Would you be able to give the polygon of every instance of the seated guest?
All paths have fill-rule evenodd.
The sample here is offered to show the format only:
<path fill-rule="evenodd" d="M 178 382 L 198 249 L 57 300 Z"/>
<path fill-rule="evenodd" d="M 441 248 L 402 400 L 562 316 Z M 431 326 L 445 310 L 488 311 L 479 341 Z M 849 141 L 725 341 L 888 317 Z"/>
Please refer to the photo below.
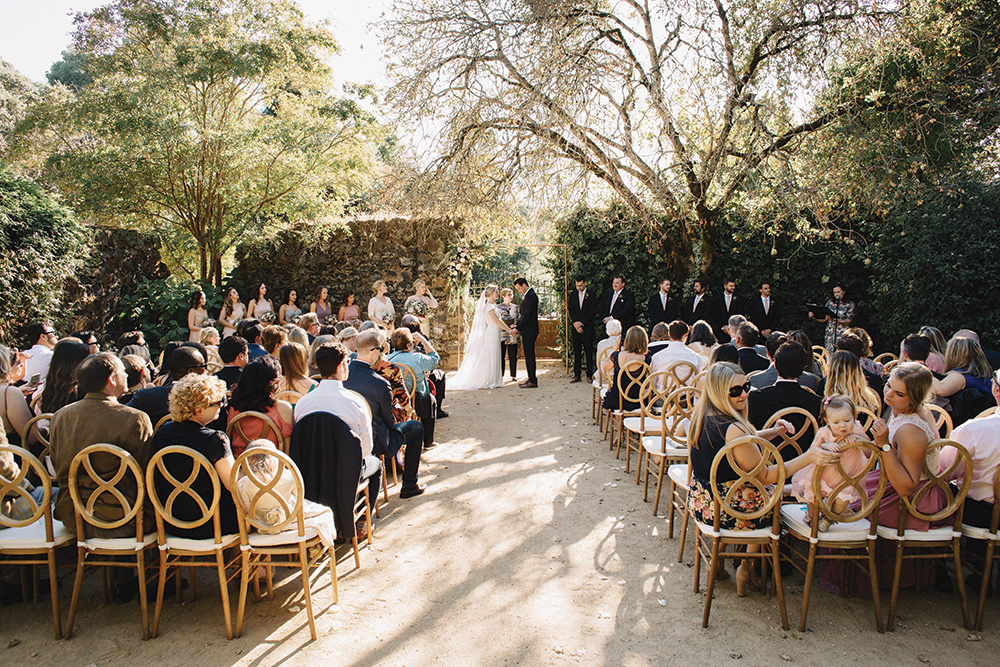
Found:
<path fill-rule="evenodd" d="M 824 396 L 827 397 L 840 394 L 849 397 L 857 407 L 866 409 L 877 416 L 882 412 L 881 400 L 876 392 L 868 385 L 857 356 L 851 352 L 844 350 L 839 350 L 830 355 L 828 375 L 821 381 Z"/>
<path fill-rule="evenodd" d="M 768 360 L 758 354 L 755 348 L 759 335 L 757 327 L 750 322 L 744 321 L 739 327 L 733 339 L 739 355 L 741 367 L 745 373 L 767 369 L 769 365 Z"/>
<path fill-rule="evenodd" d="M 418 472 L 424 436 L 422 422 L 414 421 L 396 422 L 393 412 L 393 397 L 390 383 L 374 370 L 387 346 L 384 333 L 377 329 L 371 329 L 357 335 L 357 357 L 350 362 L 348 376 L 344 383 L 344 388 L 356 392 L 365 398 L 371 410 L 374 442 L 374 452 L 398 459 L 401 450 L 403 450 L 403 479 L 400 498 L 409 498 L 423 493 L 425 487 L 418 482 Z"/>
<path fill-rule="evenodd" d="M 217 420 L 225 400 L 226 384 L 216 376 L 201 374 L 189 374 L 173 384 L 169 396 L 171 421 L 164 424 L 153 437 L 153 451 L 156 452 L 173 445 L 188 447 L 205 456 L 214 467 L 223 486 L 219 506 L 221 535 L 239 533 L 236 508 L 233 500 L 230 475 L 234 462 L 229 440 L 225 433 L 211 428 L 210 424 Z M 190 495 L 181 493 L 174 500 L 171 513 L 180 520 L 193 521 L 202 516 L 202 510 Z M 164 529 L 167 534 L 192 539 L 205 539 L 214 537 L 214 527 L 211 521 L 194 528 L 181 528 L 165 522 Z M 191 473 L 191 459 L 179 456 L 165 456 L 164 463 L 167 472 L 177 480 L 187 480 Z M 202 471 L 191 484 L 191 488 L 207 503 L 212 499 L 212 480 Z M 174 488 L 159 473 L 154 473 L 154 486 L 161 501 L 165 501 Z"/>
<path fill-rule="evenodd" d="M 100 351 L 100 345 L 97 340 L 95 332 L 91 330 L 83 330 L 72 333 L 68 338 L 76 338 L 88 346 L 90 354 L 94 354 Z"/>
<path fill-rule="evenodd" d="M 244 338 L 234 335 L 222 340 L 219 344 L 219 355 L 224 365 L 215 375 L 226 383 L 227 391 L 231 391 L 238 382 L 243 368 L 248 362 L 248 346 Z"/>
<path fill-rule="evenodd" d="M 765 348 L 768 360 L 771 362 L 769 367 L 765 371 L 755 374 L 750 380 L 752 389 L 759 389 L 773 385 L 776 381 L 778 377 L 776 368 L 774 364 L 774 356 L 780 346 L 784 343 L 788 341 L 787 335 L 782 332 L 774 331 L 765 339 Z"/>
<path fill-rule="evenodd" d="M 851 327 L 845 333 L 858 337 L 862 344 L 862 348 L 859 360 L 864 370 L 879 377 L 884 376 L 884 365 L 873 360 L 873 342 L 866 330 L 860 327 Z"/>
<path fill-rule="evenodd" d="M 45 383 L 54 348 L 58 340 L 57 334 L 50 322 L 37 322 L 29 326 L 27 330 L 27 340 L 30 347 L 26 350 L 25 373 L 25 380 L 31 382 L 35 375 L 39 375 L 36 386 L 40 386 Z"/>
<path fill-rule="evenodd" d="M 121 334 L 116 341 L 116 346 L 120 354 L 127 347 L 135 345 L 146 349 L 146 354 L 143 358 L 149 362 L 148 346 L 145 340 L 142 331 L 135 330 Z"/>
<path fill-rule="evenodd" d="M 448 413 L 443 410 L 443 405 L 446 393 L 446 373 L 439 368 L 435 368 L 434 370 L 427 374 L 427 379 L 431 386 L 431 391 L 435 398 L 437 405 L 436 417 L 439 419 L 449 417 Z M 411 314 L 406 314 L 401 319 L 400 326 L 409 329 L 411 333 L 422 332 L 420 327 L 424 325 L 417 317 Z M 419 342 L 414 339 L 414 350 L 422 354 L 428 353 Z M 511 290 L 502 290 L 501 293 Z"/>
<path fill-rule="evenodd" d="M 263 347 L 261 339 L 264 329 L 259 323 L 255 323 L 241 329 L 241 332 L 237 334 L 246 339 L 248 343 L 249 362 L 268 354 L 267 350 Z"/>
<path fill-rule="evenodd" d="M 213 327 L 203 327 L 199 334 L 199 342 L 207 351 L 208 372 L 211 374 L 217 373 L 224 365 L 219 355 L 218 349 L 221 339 L 219 331 Z"/>
<path fill-rule="evenodd" d="M 305 313 L 299 320 L 299 326 L 306 332 L 310 345 L 314 342 L 315 337 L 319 335 L 321 326 L 315 313 Z"/>
<path fill-rule="evenodd" d="M 931 351 L 928 357 L 926 367 L 934 373 L 938 373 L 943 375 L 945 372 L 945 358 L 947 347 L 947 341 L 939 328 L 928 326 L 924 326 L 919 329 L 917 333 L 928 337 L 931 341 Z"/>
<path fill-rule="evenodd" d="M 353 355 L 356 351 L 356 347 L 355 340 L 358 334 L 358 330 L 351 326 L 349 326 L 342 329 L 337 335 L 339 340 Z"/>
<path fill-rule="evenodd" d="M 349 355 L 345 347 L 338 342 L 322 343 L 313 353 L 322 378 L 318 386 L 311 392 L 299 400 L 295 407 L 295 420 L 301 422 L 306 416 L 316 413 L 329 413 L 341 418 L 360 440 L 362 457 L 362 479 L 369 479 L 370 488 L 378 489 L 381 479 L 381 463 L 373 451 L 373 418 L 368 402 L 360 394 L 346 389 L 343 384 L 349 375 Z M 370 502 L 376 502 L 374 492 Z"/>
<path fill-rule="evenodd" d="M 83 449 L 95 443 L 107 443 L 119 446 L 132 455 L 144 471 L 149 460 L 152 429 L 150 418 L 139 410 L 120 404 L 117 399 L 126 390 L 127 380 L 123 363 L 111 352 L 103 352 L 88 356 L 79 366 L 76 373 L 78 389 L 84 398 L 57 411 L 50 422 L 50 453 L 55 470 L 58 488 L 68 491 L 57 494 L 53 515 L 75 533 L 75 511 L 69 489 L 69 471 L 72 460 Z M 102 494 L 95 508 L 95 514 L 107 521 L 122 519 L 121 505 Z M 96 456 L 91 459 L 98 474 L 110 478 L 118 469 L 118 461 Z M 132 522 L 116 529 L 95 531 L 94 537 L 136 537 L 136 526 Z M 131 476 L 127 475 L 115 487 L 133 504 L 137 498 L 137 490 Z M 86 503 L 94 489 L 83 474 L 80 478 L 81 500 Z M 144 531 L 151 532 L 153 521 L 152 504 L 145 503 Z"/>
<path fill-rule="evenodd" d="M 329 343 L 338 342 L 335 335 L 319 334 L 312 342 L 309 353 L 308 371 L 310 376 L 314 378 L 321 374 L 315 362 L 315 353 L 320 346 Z"/>
<path fill-rule="evenodd" d="M 288 343 L 296 343 L 302 346 L 306 350 L 307 358 L 311 342 L 305 330 L 298 326 L 294 325 L 287 325 L 286 328 L 288 335 Z"/>
<path fill-rule="evenodd" d="M 596 350 L 596 358 L 600 361 L 602 355 L 605 350 L 619 351 L 621 343 L 621 322 L 611 318 L 605 325 L 605 330 L 608 337 L 598 342 Z"/>
<path fill-rule="evenodd" d="M 46 382 L 39 390 L 41 396 L 37 410 L 37 414 L 52 413 L 82 397 L 83 393 L 78 391 L 76 372 L 78 367 L 90 354 L 89 346 L 75 338 L 66 338 L 58 342 L 53 349 Z"/>
<path fill-rule="evenodd" d="M 693 324 L 687 339 L 687 346 L 707 359 L 711 357 L 713 350 L 717 347 L 718 342 L 710 324 L 704 320 L 698 320 Z"/>
<path fill-rule="evenodd" d="M 793 341 L 787 341 L 780 345 L 774 355 L 774 364 L 778 377 L 774 385 L 751 391 L 748 398 L 748 416 L 751 423 L 757 428 L 762 428 L 772 415 L 782 409 L 790 407 L 802 408 L 811 414 L 814 418 L 819 419 L 822 400 L 817 394 L 800 385 L 799 379 L 804 370 L 811 361 L 812 355 L 799 344 Z M 792 416 L 791 422 L 799 433 L 806 423 L 805 418 Z M 799 441 L 803 443 L 811 443 L 815 433 L 805 433 Z"/>
<path fill-rule="evenodd" d="M 279 356 L 282 372 L 279 381 L 279 391 L 293 391 L 304 395 L 313 389 L 318 383 L 308 377 L 307 372 L 308 354 L 305 348 L 296 343 L 287 343 L 280 348 Z"/>
<path fill-rule="evenodd" d="M 730 363 L 739 366 L 739 356 L 735 347 L 730 343 L 718 345 L 713 349 L 707 364 L 706 368 L 709 368 L 715 364 L 721 362 Z M 706 374 L 700 377 L 697 382 L 696 387 L 699 392 L 704 392 Z"/>
<path fill-rule="evenodd" d="M 287 341 L 287 333 L 281 326 L 271 324 L 265 327 L 260 335 L 261 344 L 267 353 L 275 359 L 279 359 L 279 350 Z"/>
<path fill-rule="evenodd" d="M 651 328 L 648 350 L 651 356 L 655 356 L 659 352 L 667 347 L 670 341 L 669 334 L 669 324 L 666 322 L 658 322 Z"/>
<path fill-rule="evenodd" d="M 651 361 L 651 357 L 648 352 L 648 340 L 646 332 L 641 326 L 636 325 L 628 329 L 624 337 L 621 350 L 611 354 L 604 364 L 604 370 L 606 375 L 612 378 L 612 383 L 605 395 L 602 404 L 605 409 L 616 410 L 620 407 L 625 410 L 635 410 L 638 406 L 638 391 L 634 391 L 623 397 L 620 406 L 619 395 L 626 388 L 619 385 L 619 370 L 628 363 L 634 361 L 642 362 L 648 365 Z"/>
<path fill-rule="evenodd" d="M 907 362 L 915 362 L 926 367 L 931 350 L 931 342 L 929 337 L 921 334 L 911 334 L 901 342 L 899 359 L 900 363 Z M 932 393 L 927 402 L 951 412 L 951 404 L 948 398 L 938 396 Z M 943 374 L 931 371 L 934 379 L 939 380 L 944 378 Z"/>
<path fill-rule="evenodd" d="M 206 370 L 207 365 L 203 356 L 196 348 L 185 346 L 178 346 L 169 357 L 169 369 L 168 380 L 164 385 L 151 387 L 137 391 L 128 405 L 146 413 L 154 425 L 161 419 L 169 413 L 169 394 L 173 383 L 192 373 L 204 374 Z"/>
<path fill-rule="evenodd" d="M 706 359 L 689 348 L 685 344 L 689 329 L 687 324 L 680 320 L 676 320 L 667 325 L 667 333 L 669 340 L 666 346 L 653 354 L 651 345 L 650 350 L 652 354 L 650 372 L 665 370 L 675 363 L 685 361 L 694 365 L 696 374 L 707 366 Z M 686 382 L 692 378 L 679 377 Z"/>
<path fill-rule="evenodd" d="M 118 400 L 123 404 L 127 404 L 137 391 L 151 386 L 151 380 L 148 369 L 143 359 L 137 355 L 126 355 L 120 357 L 125 367 L 127 379 L 127 390 Z"/>
<path fill-rule="evenodd" d="M 811 366 L 805 369 L 820 379 L 824 374 L 821 366 L 813 351 L 813 347 L 811 341 L 806 333 L 801 330 L 791 330 L 787 335 L 790 341 L 795 341 L 802 345 L 814 357 Z"/>
<path fill-rule="evenodd" d="M 865 369 L 864 361 L 864 342 L 860 337 L 851 333 L 846 333 L 837 339 L 836 346 L 837 350 L 845 350 L 855 355 L 858 359 L 862 369 L 866 382 L 877 395 L 881 396 L 883 391 L 884 383 L 882 376 Z"/>
<path fill-rule="evenodd" d="M 294 422 L 292 405 L 286 401 L 276 399 L 281 371 L 280 363 L 269 355 L 265 355 L 248 363 L 243 369 L 238 382 L 232 393 L 227 423 L 232 421 L 239 413 L 250 411 L 260 412 L 270 417 L 280 431 L 281 441 L 274 443 L 280 447 L 291 435 Z M 255 419 L 241 422 L 245 438 L 239 435 L 238 430 L 232 433 L 231 447 L 234 457 L 240 457 L 250 440 L 262 437 L 275 440 L 274 432 L 265 426 L 263 420 Z"/>
<path fill-rule="evenodd" d="M 437 403 L 430 390 L 426 375 L 435 369 L 439 361 L 439 356 L 429 341 L 420 333 L 413 333 L 405 327 L 399 327 L 393 331 L 391 340 L 394 351 L 386 357 L 388 361 L 408 366 L 413 372 L 416 378 L 416 386 L 414 390 L 414 407 L 424 428 L 423 439 L 423 449 L 429 449 L 437 445 L 433 438 L 436 421 L 435 415 Z M 420 343 L 426 353 L 415 352 L 415 341 Z"/>
<path fill-rule="evenodd" d="M 7 437 L 7 442 L 17 445 L 21 444 L 20 434 L 32 415 L 23 393 L 16 387 L 12 386 L 18 374 L 23 375 L 25 359 L 22 352 L 12 359 L 11 351 L 4 346 L 0 345 L 0 394 L 0 418 L 3 422 L 3 430 Z"/>
<path fill-rule="evenodd" d="M 936 395 L 943 397 L 950 397 L 967 388 L 974 388 L 988 395 L 991 391 L 990 379 L 992 375 L 992 371 L 979 344 L 973 338 L 959 337 L 954 337 L 948 342 L 945 360 L 946 372 L 943 379 L 934 381 L 933 390 Z"/>

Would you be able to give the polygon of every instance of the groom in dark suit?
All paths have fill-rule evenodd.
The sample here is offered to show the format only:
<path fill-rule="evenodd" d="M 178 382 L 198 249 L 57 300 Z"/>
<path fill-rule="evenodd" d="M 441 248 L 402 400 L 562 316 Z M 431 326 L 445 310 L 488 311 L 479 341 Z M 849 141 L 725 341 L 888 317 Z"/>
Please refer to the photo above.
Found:
<path fill-rule="evenodd" d="M 519 277 L 514 282 L 514 287 L 522 297 L 520 316 L 514 328 L 522 336 L 522 344 L 528 378 L 525 382 L 518 384 L 522 388 L 537 388 L 536 366 L 535 359 L 535 344 L 538 334 L 538 296 L 523 277 Z"/>

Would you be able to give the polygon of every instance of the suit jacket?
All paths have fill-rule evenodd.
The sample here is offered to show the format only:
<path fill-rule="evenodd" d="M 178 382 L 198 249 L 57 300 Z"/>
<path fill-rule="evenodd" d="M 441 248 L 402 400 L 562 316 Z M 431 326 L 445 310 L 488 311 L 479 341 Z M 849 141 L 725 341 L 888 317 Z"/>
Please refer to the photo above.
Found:
<path fill-rule="evenodd" d="M 369 405 L 372 413 L 373 453 L 377 456 L 386 454 L 390 445 L 397 445 L 393 451 L 402 445 L 403 435 L 398 431 L 390 428 L 395 422 L 392 410 L 392 390 L 390 382 L 365 362 L 355 359 L 350 362 L 348 379 L 344 383 L 345 388 L 356 392 L 365 398 Z"/>
<path fill-rule="evenodd" d="M 602 320 L 609 315 L 622 323 L 622 334 L 624 335 L 631 326 L 635 325 L 635 298 L 633 293 L 627 288 L 623 288 L 618 298 L 614 304 L 614 308 L 611 307 L 611 302 L 614 295 L 614 290 L 609 290 L 603 295 L 598 313 L 598 318 Z"/>
<path fill-rule="evenodd" d="M 678 317 L 679 306 L 675 300 L 671 297 L 668 291 L 666 307 L 664 309 L 659 289 L 650 298 L 648 303 L 647 310 L 651 327 L 660 322 L 669 323 Z"/>
<path fill-rule="evenodd" d="M 225 366 L 214 374 L 215 376 L 224 381 L 227 387 L 227 391 L 232 389 L 238 382 L 241 375 L 242 368 L 235 366 Z"/>
<path fill-rule="evenodd" d="M 538 298 L 533 288 L 529 288 L 522 298 L 520 316 L 516 324 L 517 331 L 521 333 L 523 337 L 532 338 L 537 337 L 539 329 L 538 320 Z"/>
<path fill-rule="evenodd" d="M 755 349 L 746 347 L 737 349 L 741 367 L 745 373 L 759 370 L 764 371 L 771 365 L 766 358 L 760 356 Z"/>
<path fill-rule="evenodd" d="M 818 420 L 822 400 L 820 396 L 802 387 L 798 383 L 789 381 L 779 381 L 775 385 L 758 390 L 751 391 L 748 397 L 748 418 L 755 428 L 761 429 L 772 415 L 782 409 L 789 407 L 797 407 L 805 409 Z M 800 441 L 804 449 L 810 445 L 816 433 L 806 433 Z M 805 424 L 805 419 L 793 417 L 789 421 L 795 426 L 797 434 Z"/>
<path fill-rule="evenodd" d="M 711 297 L 706 293 L 702 297 L 696 309 L 694 306 L 695 296 L 693 295 L 686 300 L 682 314 L 682 319 L 690 325 L 692 325 L 699 320 L 704 320 L 714 327 L 715 322 L 714 311 L 714 304 Z"/>
<path fill-rule="evenodd" d="M 781 315 L 780 305 L 771 297 L 768 313 L 764 312 L 762 297 L 758 294 L 750 298 L 746 309 L 748 319 L 757 326 L 760 331 L 769 330 L 775 331 L 780 329 L 779 323 Z"/>
<path fill-rule="evenodd" d="M 168 385 L 151 387 L 137 391 L 127 406 L 140 410 L 148 415 L 154 427 L 161 419 L 169 413 L 169 395 L 174 383 Z"/>
<path fill-rule="evenodd" d="M 777 382 L 778 378 L 777 371 L 773 363 L 765 370 L 761 373 L 754 375 L 750 380 L 753 389 L 760 389 L 772 386 Z M 809 372 L 803 372 L 798 379 L 799 384 L 819 394 L 820 381 L 818 377 Z"/>
<path fill-rule="evenodd" d="M 741 300 L 734 294 L 732 298 L 730 306 L 726 308 L 725 293 L 724 291 L 713 297 L 713 314 L 715 318 L 713 325 L 717 337 L 720 343 L 727 343 L 731 341 L 731 335 L 726 333 L 723 329 L 728 323 L 729 318 L 733 315 L 738 314 L 742 314 L 744 310 L 744 305 Z"/>
<path fill-rule="evenodd" d="M 577 290 L 572 290 L 567 298 L 567 306 L 571 323 L 579 321 L 583 324 L 585 334 L 594 330 L 595 318 L 597 311 L 597 302 L 589 290 L 586 290 L 582 308 L 580 304 L 579 294 Z M 575 329 L 570 330 L 575 333 Z"/>

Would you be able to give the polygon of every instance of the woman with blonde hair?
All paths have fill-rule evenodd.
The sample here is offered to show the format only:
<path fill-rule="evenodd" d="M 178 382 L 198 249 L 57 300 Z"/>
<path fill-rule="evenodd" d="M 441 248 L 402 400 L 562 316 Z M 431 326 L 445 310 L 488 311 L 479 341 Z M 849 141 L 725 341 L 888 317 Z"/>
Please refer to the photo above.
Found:
<path fill-rule="evenodd" d="M 219 371 L 224 365 L 219 355 L 218 348 L 221 338 L 218 330 L 213 327 L 205 327 L 200 330 L 198 342 L 205 348 L 208 353 L 207 364 L 208 362 L 207 373 L 213 374 Z"/>
<path fill-rule="evenodd" d="M 881 413 L 881 401 L 875 391 L 868 386 L 858 357 L 854 354 L 845 350 L 838 350 L 830 356 L 828 373 L 825 379 L 824 396 L 844 395 L 850 398 L 856 406 L 865 408 L 877 416 Z"/>
<path fill-rule="evenodd" d="M 756 431 L 747 419 L 747 397 L 751 387 L 742 369 L 735 363 L 719 362 L 710 366 L 706 378 L 705 389 L 693 412 L 688 434 L 692 477 L 689 495 L 690 508 L 696 520 L 702 523 L 713 524 L 714 520 L 711 468 L 716 455 L 728 444 L 744 436 L 753 435 L 769 440 L 785 433 L 794 433 L 794 425 L 779 419 L 771 429 Z M 806 452 L 784 463 L 785 475 L 789 477 L 808 464 L 825 465 L 837 459 L 838 453 L 822 449 L 821 443 L 815 443 Z M 732 507 L 750 514 L 764 506 L 767 500 L 756 487 L 746 484 L 741 492 L 733 496 Z M 762 453 L 757 445 L 748 442 L 735 450 L 735 458 L 741 469 L 752 470 L 761 461 Z M 736 530 L 752 530 L 771 526 L 766 519 L 749 520 L 736 518 L 727 514 L 719 517 L 720 528 Z M 724 497 L 739 477 L 727 460 L 721 460 L 717 472 L 717 492 Z M 743 597 L 747 583 L 751 580 L 750 563 L 745 559 L 737 571 L 737 594 Z M 778 469 L 775 463 L 758 473 L 757 480 L 766 485 L 777 483 Z M 758 547 L 751 546 L 747 549 L 754 552 Z"/>
<path fill-rule="evenodd" d="M 930 326 L 922 326 L 917 333 L 928 337 L 931 342 L 931 350 L 926 361 L 926 367 L 934 373 L 944 374 L 946 369 L 945 363 L 945 359 L 947 347 L 947 342 L 942 332 L 938 328 Z"/>
<path fill-rule="evenodd" d="M 474 390 L 482 388 L 494 388 L 502 386 L 501 362 L 500 357 L 501 348 L 500 335 L 501 330 L 509 333 L 512 329 L 500 319 L 495 302 L 500 294 L 499 286 L 491 284 L 484 289 L 478 301 L 468 339 L 467 350 L 458 371 L 446 381 L 449 390 Z"/>
<path fill-rule="evenodd" d="M 945 358 L 946 373 L 943 379 L 933 381 L 933 393 L 940 398 L 949 397 L 967 388 L 974 388 L 988 395 L 992 393 L 991 382 L 992 370 L 979 343 L 970 338 L 953 337 L 948 343 Z"/>
<path fill-rule="evenodd" d="M 410 295 L 404 302 L 404 312 L 416 316 L 420 322 L 420 330 L 425 336 L 429 335 L 429 319 L 430 311 L 438 307 L 438 303 L 431 293 L 424 280 L 418 279 L 413 282 L 414 294 Z"/>
<path fill-rule="evenodd" d="M 309 376 L 316 376 L 320 374 L 315 362 L 315 353 L 323 344 L 337 342 L 337 338 L 333 335 L 329 334 L 322 334 L 315 337 L 309 349 L 308 358 L 308 370 Z"/>
<path fill-rule="evenodd" d="M 294 391 L 302 395 L 306 394 L 317 386 L 317 382 L 309 378 L 307 374 L 307 367 L 308 354 L 305 348 L 296 343 L 287 343 L 279 348 L 279 359 L 283 373 L 279 378 L 278 391 Z"/>
<path fill-rule="evenodd" d="M 394 330 L 395 312 L 392 302 L 386 295 L 388 288 L 385 280 L 376 280 L 371 287 L 373 296 L 369 301 L 367 311 L 368 318 L 389 334 Z"/>

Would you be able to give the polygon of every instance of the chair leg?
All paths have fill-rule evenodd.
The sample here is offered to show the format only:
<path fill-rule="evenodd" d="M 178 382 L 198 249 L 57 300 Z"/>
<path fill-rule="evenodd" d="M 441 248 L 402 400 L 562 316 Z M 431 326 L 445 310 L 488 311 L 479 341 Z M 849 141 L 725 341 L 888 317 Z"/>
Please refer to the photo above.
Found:
<path fill-rule="evenodd" d="M 303 582 L 302 583 L 311 636 L 313 640 L 317 640 L 317 635 L 312 604 L 310 585 L 309 568 L 309 564 L 305 544 L 304 542 L 299 542 L 299 556 Z"/>
<path fill-rule="evenodd" d="M 981 631 L 987 594 L 992 577 L 993 564 L 995 544 L 994 540 L 988 540 L 986 556 L 983 564 L 983 568 L 980 593 L 977 608 L 975 623 L 975 631 Z"/>
<path fill-rule="evenodd" d="M 164 596 L 165 592 L 166 581 L 168 577 L 168 552 L 160 549 L 159 554 L 159 573 L 157 585 L 156 596 L 151 634 L 153 638 L 158 637 L 158 633 Z M 177 589 L 180 590 L 179 579 L 179 574 L 178 579 Z M 181 568 L 177 567 L 178 573 Z"/>
<path fill-rule="evenodd" d="M 805 632 L 807 617 L 812 581 L 814 574 L 816 550 L 816 545 L 811 543 L 809 550 L 807 569 L 804 582 L 802 606 L 800 616 L 799 632 Z"/>
<path fill-rule="evenodd" d="M 54 636 L 57 641 L 62 638 L 61 619 L 59 605 L 58 584 L 55 559 L 55 554 L 53 549 L 49 549 L 47 554 L 49 578 L 50 582 L 50 594 L 53 613 L 54 631 Z"/>
<path fill-rule="evenodd" d="M 656 492 L 654 503 L 653 512 L 654 516 L 658 516 L 658 507 L 661 495 L 663 480 L 667 464 L 666 457 L 660 459 L 658 464 Z M 669 529 L 669 538 L 673 538 L 673 534 L 672 517 Z M 647 483 L 648 481 L 648 463 L 649 459 L 647 459 Z"/>
<path fill-rule="evenodd" d="M 716 569 L 719 556 L 719 538 L 713 538 L 712 555 L 710 560 L 706 563 L 708 580 L 705 606 L 703 615 L 702 626 L 704 628 L 708 627 L 708 623 L 714 588 Z"/>
<path fill-rule="evenodd" d="M 224 620 L 227 638 L 228 640 L 233 638 L 231 611 L 226 573 L 225 560 L 222 549 L 216 549 L 216 562 L 219 579 L 220 590 L 223 606 Z"/>
<path fill-rule="evenodd" d="M 338 579 L 336 569 L 336 559 L 335 548 L 331 545 L 328 549 L 328 556 L 334 604 L 338 604 L 339 600 Z"/>
<path fill-rule="evenodd" d="M 968 629 L 972 629 L 964 580 L 961 564 L 960 553 L 960 537 L 953 537 L 953 552 L 957 584 L 962 608 L 964 628 Z"/>
<path fill-rule="evenodd" d="M 678 562 L 683 562 L 683 554 L 685 545 L 689 514 L 687 504 L 687 498 L 685 502 L 684 512 L 682 522 L 678 558 Z M 697 534 L 695 538 L 697 541 Z"/>
<path fill-rule="evenodd" d="M 367 488 L 364 490 L 365 504 L 365 513 L 367 532 L 367 542 L 370 547 L 373 542 L 373 525 L 371 516 L 371 512 L 369 500 L 370 496 L 369 490 Z"/>
<path fill-rule="evenodd" d="M 878 633 L 883 633 L 884 629 L 883 625 L 877 569 L 875 554 L 875 546 L 874 541 L 868 539 L 867 549 L 870 584 L 872 593 L 874 609 L 876 618 L 876 628 Z"/>
<path fill-rule="evenodd" d="M 237 614 L 236 625 L 234 632 L 234 637 L 240 637 L 242 632 L 246 602 L 248 590 L 251 566 L 249 552 L 243 551 L 241 557 L 241 565 L 242 565 Z"/>
<path fill-rule="evenodd" d="M 83 578 L 86 553 L 84 547 L 78 547 L 78 554 L 77 569 L 74 581 L 74 586 L 72 595 L 70 608 L 64 635 L 68 639 L 72 637 L 76 610 Z M 102 572 L 102 582 L 103 578 L 105 573 Z"/>
<path fill-rule="evenodd" d="M 773 573 L 773 582 L 776 589 L 783 630 L 789 630 L 788 618 L 781 576 L 779 553 L 780 538 L 771 540 L 771 557 Z M 762 564 L 765 562 L 762 556 Z"/>
<path fill-rule="evenodd" d="M 903 557 L 903 542 L 897 541 L 897 547 L 894 568 L 893 581 L 891 590 L 889 612 L 886 626 L 889 632 L 894 631 L 895 625 L 895 618 L 897 601 L 900 582 L 901 569 Z"/>
<path fill-rule="evenodd" d="M 696 535 L 694 571 L 694 593 L 698 593 L 700 586 L 700 573 L 701 549 L 700 538 Z"/>
<path fill-rule="evenodd" d="M 137 553 L 137 572 L 141 613 L 141 617 L 143 628 L 143 639 L 147 641 L 150 637 L 150 632 L 148 602 L 145 566 L 145 549 L 140 549 Z"/>

